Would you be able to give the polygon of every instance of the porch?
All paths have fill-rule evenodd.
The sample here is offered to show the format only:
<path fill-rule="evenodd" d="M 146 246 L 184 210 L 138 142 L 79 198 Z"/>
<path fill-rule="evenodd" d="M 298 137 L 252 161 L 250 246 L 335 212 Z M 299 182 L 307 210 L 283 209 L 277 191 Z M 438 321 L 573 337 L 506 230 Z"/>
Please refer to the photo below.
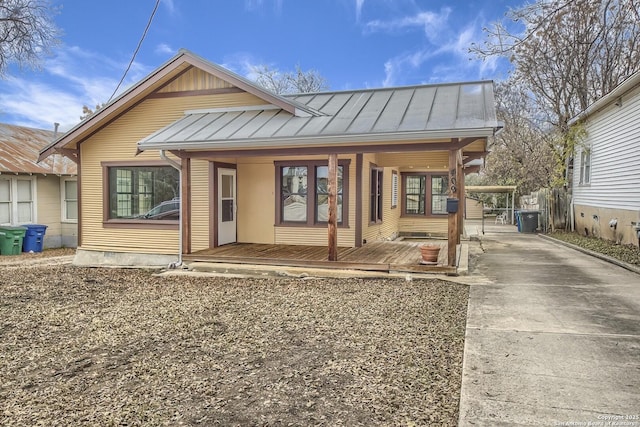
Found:
<path fill-rule="evenodd" d="M 428 240 L 400 239 L 392 241 L 383 241 L 367 243 L 361 247 L 349 248 L 338 248 L 338 261 L 327 261 L 328 251 L 327 246 L 310 246 L 266 244 L 236 243 L 208 249 L 189 254 L 182 257 L 186 264 L 198 262 L 242 264 L 315 268 L 388 272 L 427 273 L 456 275 L 457 271 L 457 266 L 448 267 L 447 240 Z M 426 243 L 441 246 L 437 265 L 425 265 L 420 262 L 421 258 L 419 247 Z M 457 256 L 460 257 L 460 245 L 458 245 Z"/>

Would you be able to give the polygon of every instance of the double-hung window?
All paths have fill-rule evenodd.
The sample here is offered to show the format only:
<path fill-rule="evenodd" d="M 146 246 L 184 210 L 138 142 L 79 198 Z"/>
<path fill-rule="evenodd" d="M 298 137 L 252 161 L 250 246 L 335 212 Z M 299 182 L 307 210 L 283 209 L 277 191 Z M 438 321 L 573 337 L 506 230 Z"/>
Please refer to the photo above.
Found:
<path fill-rule="evenodd" d="M 62 179 L 62 220 L 65 222 L 77 222 L 78 216 L 78 203 L 77 180 L 75 179 Z"/>
<path fill-rule="evenodd" d="M 378 223 L 382 222 L 383 204 L 383 169 L 373 166 L 370 170 L 370 223 Z"/>
<path fill-rule="evenodd" d="M 125 221 L 129 220 L 142 221 L 177 221 L 179 217 L 179 172 L 171 166 L 159 165 L 124 165 L 103 163 L 105 179 L 107 182 L 105 198 L 105 221 Z"/>
<path fill-rule="evenodd" d="M 316 161 L 297 161 L 295 162 L 276 162 L 276 179 L 278 196 L 277 203 L 277 224 L 282 225 L 297 225 L 314 226 L 320 224 L 326 224 L 328 220 L 329 194 L 328 181 L 328 167 L 326 162 Z M 339 160 L 337 170 L 337 221 L 339 225 L 345 226 L 348 215 L 347 197 L 348 189 L 348 171 L 349 161 Z"/>
<path fill-rule="evenodd" d="M 0 224 L 20 224 L 31 223 L 35 221 L 35 178 L 18 176 L 9 178 L 0 178 Z"/>
<path fill-rule="evenodd" d="M 446 215 L 446 203 L 448 191 L 448 175 L 427 173 L 402 173 L 402 216 L 427 216 Z"/>
<path fill-rule="evenodd" d="M 590 184 L 591 159 L 591 150 L 588 148 L 582 148 L 580 160 L 580 179 L 579 184 Z"/>

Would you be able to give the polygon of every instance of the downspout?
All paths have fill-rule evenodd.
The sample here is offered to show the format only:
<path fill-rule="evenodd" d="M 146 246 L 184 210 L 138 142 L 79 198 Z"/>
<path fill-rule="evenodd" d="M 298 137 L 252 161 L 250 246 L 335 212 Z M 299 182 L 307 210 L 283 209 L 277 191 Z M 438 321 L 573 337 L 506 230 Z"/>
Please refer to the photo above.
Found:
<path fill-rule="evenodd" d="M 168 269 L 175 269 L 182 266 L 183 262 L 182 260 L 183 252 L 182 254 L 183 240 L 183 215 L 182 208 L 183 204 L 182 183 L 182 169 L 181 164 L 172 159 L 168 158 L 166 155 L 165 150 L 161 149 L 159 152 L 160 158 L 168 163 L 169 165 L 178 170 L 179 174 L 179 197 L 180 201 L 179 206 L 179 242 L 178 261 L 173 263 L 169 264 Z"/>

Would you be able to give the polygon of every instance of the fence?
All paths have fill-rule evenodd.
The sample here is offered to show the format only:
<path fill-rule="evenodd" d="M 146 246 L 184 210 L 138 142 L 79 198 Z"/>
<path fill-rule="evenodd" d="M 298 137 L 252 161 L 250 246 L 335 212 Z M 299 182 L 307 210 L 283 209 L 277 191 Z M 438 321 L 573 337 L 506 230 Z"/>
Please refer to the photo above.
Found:
<path fill-rule="evenodd" d="M 544 232 L 553 231 L 559 229 L 568 229 L 571 225 L 570 217 L 571 201 L 571 197 L 565 189 L 561 188 L 546 189 L 544 188 L 520 198 L 520 205 L 522 210 L 536 210 L 540 212 L 539 217 L 540 227 Z"/>

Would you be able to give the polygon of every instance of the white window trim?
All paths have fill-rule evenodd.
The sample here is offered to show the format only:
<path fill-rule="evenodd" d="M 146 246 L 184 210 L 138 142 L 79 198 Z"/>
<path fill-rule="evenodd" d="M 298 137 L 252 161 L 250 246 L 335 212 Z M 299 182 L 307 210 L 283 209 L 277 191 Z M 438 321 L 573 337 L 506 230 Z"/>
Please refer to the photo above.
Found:
<path fill-rule="evenodd" d="M 61 178 L 60 181 L 61 191 L 60 189 L 61 201 L 61 223 L 73 223 L 77 224 L 78 220 L 76 219 L 67 219 L 66 188 L 65 183 L 70 181 L 75 182 L 77 187 L 77 177 L 70 177 L 66 178 Z M 76 203 L 79 201 L 76 197 Z M 79 210 L 79 204 L 78 207 Z"/>
<path fill-rule="evenodd" d="M 589 185 L 591 180 L 592 159 L 592 155 L 590 147 L 583 147 L 580 153 L 580 159 L 579 182 L 580 185 Z M 588 157 L 588 173 L 586 173 L 585 164 L 586 166 L 585 158 Z"/>
<path fill-rule="evenodd" d="M 16 176 L 8 176 L 2 175 L 0 179 L 6 180 L 10 181 L 11 208 L 10 219 L 10 223 L 3 223 L 0 225 L 19 225 L 37 223 L 37 184 L 36 186 L 37 181 L 35 176 L 18 175 Z M 15 220 L 18 216 L 17 186 L 18 180 L 26 180 L 31 181 L 31 220 L 24 222 L 16 222 Z"/>

